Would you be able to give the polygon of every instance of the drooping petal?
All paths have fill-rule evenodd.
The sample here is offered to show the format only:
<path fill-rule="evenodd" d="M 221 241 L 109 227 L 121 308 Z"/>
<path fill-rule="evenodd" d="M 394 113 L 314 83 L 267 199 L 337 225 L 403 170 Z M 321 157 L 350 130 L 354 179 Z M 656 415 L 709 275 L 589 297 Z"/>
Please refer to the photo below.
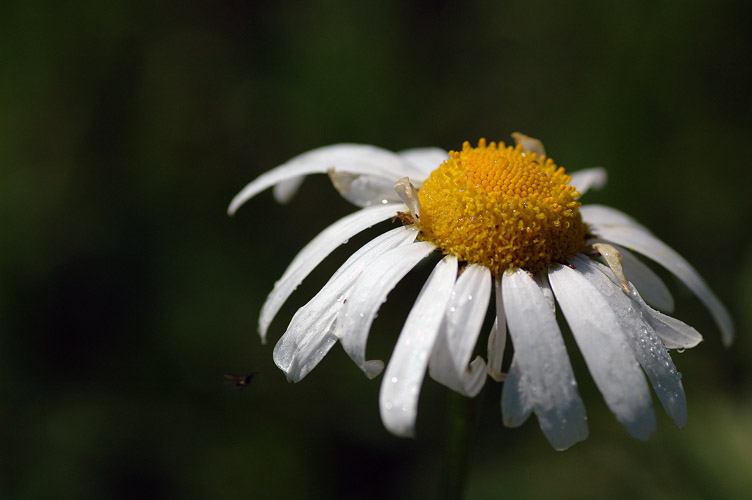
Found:
<path fill-rule="evenodd" d="M 635 306 L 642 311 L 646 319 L 650 324 L 667 349 L 681 349 L 693 347 L 700 343 L 703 339 L 697 330 L 679 320 L 657 311 L 648 305 L 641 295 L 645 294 L 644 287 L 646 287 L 654 297 L 659 294 L 669 293 L 668 291 L 662 292 L 654 290 L 666 286 L 656 275 L 654 280 L 659 280 L 660 284 L 649 282 L 654 278 L 645 278 L 650 275 L 635 272 L 635 268 L 629 268 L 625 265 L 625 271 L 628 276 L 642 279 L 629 280 L 634 285 L 630 292 L 631 299 L 635 302 Z M 654 273 L 630 252 L 620 247 L 618 248 L 624 258 L 625 264 L 634 259 L 647 269 L 649 273 Z M 673 297 L 670 304 L 673 305 Z"/>
<path fill-rule="evenodd" d="M 667 412 L 679 428 L 685 427 L 687 418 L 686 399 L 681 380 L 681 374 L 677 371 L 671 358 L 649 322 L 639 307 L 634 307 L 635 303 L 617 284 L 611 270 L 582 256 L 576 256 L 570 260 L 579 271 L 607 300 L 629 342 L 635 357 L 647 375 L 659 399 Z M 630 294 L 638 294 L 635 284 L 630 282 Z"/>
<path fill-rule="evenodd" d="M 416 174 L 414 175 L 404 174 L 411 177 L 415 185 L 419 187 L 425 179 L 446 160 L 450 157 L 447 152 L 439 148 L 413 148 L 396 153 L 402 158 L 414 167 Z"/>
<path fill-rule="evenodd" d="M 431 352 L 450 298 L 457 271 L 457 258 L 450 255 L 443 258 L 437 265 L 421 291 L 407 318 L 389 362 L 381 386 L 379 399 L 382 422 L 389 431 L 398 436 L 413 436 L 417 410 L 418 397 Z"/>
<path fill-rule="evenodd" d="M 631 252 L 622 247 L 617 246 L 617 248 L 622 255 L 624 271 L 628 280 L 634 283 L 647 302 L 652 304 L 659 309 L 671 313 L 674 308 L 674 300 L 672 295 L 668 288 L 660 277 L 649 267 L 640 260 Z"/>
<path fill-rule="evenodd" d="M 526 386 L 526 378 L 520 371 L 519 364 L 514 353 L 512 359 L 511 366 L 504 382 L 501 404 L 502 419 L 505 426 L 512 428 L 521 426 L 529 417 L 534 409 L 529 397 L 530 392 Z"/>
<path fill-rule="evenodd" d="M 305 176 L 298 176 L 285 180 L 273 186 L 273 194 L 276 201 L 281 204 L 286 204 L 294 197 L 305 179 Z"/>
<path fill-rule="evenodd" d="M 418 191 L 408 177 L 406 177 L 397 181 L 394 185 L 394 190 L 403 203 L 407 206 L 414 217 L 418 218 L 420 214 L 420 203 L 418 195 Z"/>
<path fill-rule="evenodd" d="M 297 177 L 317 173 L 326 173 L 331 167 L 339 171 L 371 176 L 391 178 L 395 180 L 405 176 L 405 162 L 396 154 L 387 150 L 373 146 L 357 144 L 336 144 L 309 151 L 298 156 L 277 167 L 262 174 L 243 188 L 232 200 L 227 212 L 231 215 L 245 202 L 260 192 L 272 186 Z"/>
<path fill-rule="evenodd" d="M 540 157 L 546 156 L 545 149 L 542 142 L 538 139 L 518 132 L 511 133 L 516 145 L 520 146 L 523 152 L 528 153 L 533 153 Z"/>
<path fill-rule="evenodd" d="M 606 170 L 600 167 L 596 167 L 578 171 L 570 174 L 571 178 L 570 185 L 574 186 L 580 194 L 580 196 L 584 195 L 589 189 L 600 189 L 606 184 L 607 178 Z"/>
<path fill-rule="evenodd" d="M 703 339 L 697 330 L 679 320 L 663 314 L 651 308 L 640 296 L 636 289 L 632 291 L 631 297 L 646 315 L 647 319 L 667 349 L 684 349 L 694 347 L 702 341 Z"/>
<path fill-rule="evenodd" d="M 385 301 L 388 294 L 405 275 L 419 262 L 435 249 L 435 244 L 427 242 L 417 242 L 388 252 L 373 261 L 361 274 L 347 298 L 347 302 L 337 321 L 337 333 L 346 352 L 368 375 L 373 375 L 366 370 L 368 365 L 365 358 L 366 344 L 371 325 L 381 304 Z"/>
<path fill-rule="evenodd" d="M 394 215 L 397 211 L 407 209 L 401 204 L 391 204 L 365 208 L 341 219 L 328 227 L 307 244 L 297 255 L 290 264 L 280 279 L 276 282 L 272 291 L 266 300 L 262 308 L 259 320 L 259 334 L 265 344 L 267 331 L 271 322 L 279 310 L 290 295 L 313 269 L 336 248 L 353 236 L 373 225 Z"/>
<path fill-rule="evenodd" d="M 491 274 L 487 268 L 477 265 L 469 265 L 462 273 L 455 284 L 429 363 L 429 372 L 431 377 L 458 392 L 471 397 L 476 396 L 482 387 L 486 377 L 486 366 L 481 357 L 477 357 L 471 364 L 470 359 L 476 344 L 486 313 L 491 292 Z"/>
<path fill-rule="evenodd" d="M 295 382 L 299 381 L 319 362 L 338 339 L 334 330 L 336 315 L 340 311 L 347 296 L 357 278 L 370 263 L 389 250 L 412 243 L 418 234 L 414 227 L 399 227 L 381 235 L 365 245 L 351 256 L 339 269 L 316 296 L 296 312 L 287 330 L 274 348 L 274 360 L 278 367 L 284 371 L 288 379 Z"/>
<path fill-rule="evenodd" d="M 552 289 L 594 380 L 610 409 L 630 434 L 639 439 L 647 440 L 654 431 L 656 423 L 651 403 L 649 388 L 609 302 L 578 272 L 566 266 L 556 265 L 549 269 L 549 279 Z"/>
<path fill-rule="evenodd" d="M 399 203 L 400 199 L 394 189 L 394 179 L 390 177 L 386 177 L 360 174 L 355 174 L 330 168 L 328 172 L 331 182 L 343 198 L 356 205 L 362 207 L 366 207 L 374 205 L 392 203 Z"/>
<path fill-rule="evenodd" d="M 558 450 L 563 450 L 586 438 L 588 434 L 585 409 L 577 390 L 577 386 L 563 339 L 551 307 L 540 286 L 526 271 L 520 269 L 504 273 L 502 287 L 504 304 L 511 338 L 519 371 L 526 384 L 521 388 L 526 394 L 526 399 L 535 412 L 542 430 L 553 447 Z"/>
<path fill-rule="evenodd" d="M 501 277 L 495 277 L 494 280 L 496 312 L 496 318 L 489 336 L 487 348 L 488 363 L 487 367 L 488 373 L 495 381 L 500 382 L 504 381 L 506 375 L 501 372 L 507 336 L 507 329 L 506 318 L 503 303 Z"/>
<path fill-rule="evenodd" d="M 601 238 L 626 247 L 642 254 L 653 260 L 675 274 L 706 305 L 721 331 L 724 344 L 728 346 L 732 343 L 734 336 L 734 326 L 730 316 L 725 307 L 710 289 L 696 270 L 682 257 L 670 247 L 646 231 L 634 226 L 623 226 L 601 225 L 591 225 L 591 230 Z"/>

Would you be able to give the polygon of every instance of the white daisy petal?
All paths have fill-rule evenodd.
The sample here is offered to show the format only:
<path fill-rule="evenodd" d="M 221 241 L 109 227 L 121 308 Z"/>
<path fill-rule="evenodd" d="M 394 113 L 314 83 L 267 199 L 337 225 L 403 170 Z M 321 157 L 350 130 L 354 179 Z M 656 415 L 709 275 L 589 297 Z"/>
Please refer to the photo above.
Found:
<path fill-rule="evenodd" d="M 649 389 L 616 318 L 611 305 L 580 273 L 566 266 L 556 265 L 549 269 L 549 280 L 555 296 L 567 321 L 594 380 L 610 409 L 631 435 L 642 440 L 648 439 L 655 429 L 656 421 L 652 409 Z"/>
<path fill-rule="evenodd" d="M 388 294 L 405 275 L 419 262 L 436 248 L 433 243 L 425 242 L 418 242 L 404 247 L 397 248 L 382 255 L 368 266 L 359 277 L 347 299 L 344 309 L 339 316 L 337 324 L 337 334 L 341 339 L 342 346 L 355 363 L 366 371 L 365 353 L 367 340 L 371 325 L 381 304 L 385 301 Z"/>
<path fill-rule="evenodd" d="M 412 215 L 419 218 L 420 212 L 420 203 L 417 190 L 408 177 L 404 177 L 396 182 L 393 187 L 394 191 L 399 198 L 409 209 Z"/>
<path fill-rule="evenodd" d="M 273 186 L 273 194 L 276 201 L 281 204 L 286 204 L 294 197 L 305 179 L 304 175 L 288 179 Z"/>
<path fill-rule="evenodd" d="M 540 140 L 518 132 L 511 133 L 516 145 L 520 146 L 524 153 L 533 153 L 540 157 L 544 157 L 546 153 L 543 144 Z"/>
<path fill-rule="evenodd" d="M 589 189 L 600 189 L 606 184 L 607 176 L 606 170 L 600 167 L 596 167 L 578 171 L 570 174 L 571 178 L 570 184 L 574 186 L 580 194 L 580 196 L 584 195 Z"/>
<path fill-rule="evenodd" d="M 621 253 L 623 260 L 623 268 L 628 280 L 634 283 L 647 302 L 664 311 L 668 312 L 672 312 L 674 308 L 674 300 L 672 295 L 668 288 L 660 277 L 649 267 L 636 257 L 633 253 L 622 247 L 617 246 L 617 250 Z"/>
<path fill-rule="evenodd" d="M 398 211 L 407 209 L 401 204 L 368 207 L 347 216 L 334 223 L 320 233 L 303 248 L 292 261 L 281 278 L 277 281 L 262 308 L 259 320 L 259 332 L 264 343 L 266 342 L 266 333 L 271 322 L 279 310 L 290 295 L 313 269 L 336 248 L 353 236 L 373 225 L 394 215 Z"/>
<path fill-rule="evenodd" d="M 381 255 L 392 249 L 412 243 L 417 235 L 417 231 L 411 227 L 399 227 L 381 235 L 362 247 L 347 260 L 314 298 L 296 312 L 287 330 L 274 348 L 274 360 L 278 367 L 285 372 L 289 380 L 298 382 L 322 359 L 337 339 L 334 329 L 336 316 L 343 304 L 356 279 L 368 265 Z"/>
<path fill-rule="evenodd" d="M 647 232 L 650 231 L 635 219 L 614 208 L 606 206 L 594 204 L 588 204 L 579 207 L 583 221 L 588 224 L 635 227 Z"/>
<path fill-rule="evenodd" d="M 630 344 L 636 359 L 641 365 L 666 411 L 680 429 L 686 425 L 687 414 L 685 393 L 681 381 L 681 377 L 668 353 L 640 308 L 635 308 L 634 303 L 615 281 L 611 270 L 582 256 L 576 256 L 570 260 L 579 271 L 607 300 Z M 639 296 L 635 285 L 630 283 L 630 293 Z"/>
<path fill-rule="evenodd" d="M 373 205 L 400 202 L 400 198 L 395 192 L 393 179 L 386 177 L 359 174 L 355 174 L 330 168 L 328 172 L 331 181 L 342 197 L 357 206 L 366 207 Z"/>
<path fill-rule="evenodd" d="M 482 388 L 486 375 L 486 366 L 481 357 L 476 358 L 471 365 L 470 360 L 485 317 L 491 292 L 491 274 L 487 268 L 477 265 L 469 265 L 461 274 L 454 286 L 451 297 L 429 364 L 429 372 L 432 378 L 461 393 L 473 397 Z"/>
<path fill-rule="evenodd" d="M 458 393 L 468 397 L 473 397 L 477 396 L 484 386 L 487 376 L 487 371 L 486 364 L 481 356 L 476 356 L 476 358 L 467 364 L 465 369 L 459 374 L 451 365 L 451 350 L 446 342 L 442 342 L 440 346 L 438 338 L 431 355 L 429 366 L 433 363 L 437 367 L 432 370 L 428 369 L 430 374 L 433 379 Z"/>
<path fill-rule="evenodd" d="M 647 319 L 667 349 L 684 349 L 694 347 L 700 343 L 703 339 L 697 330 L 681 321 L 663 314 L 651 308 L 640 296 L 637 290 L 632 290 L 631 297 L 642 309 L 647 315 Z"/>
<path fill-rule="evenodd" d="M 682 257 L 670 247 L 647 232 L 638 228 L 631 226 L 594 225 L 591 229 L 600 237 L 638 252 L 655 261 L 673 273 L 689 288 L 693 291 L 706 306 L 715 320 L 721 331 L 724 344 L 728 346 L 732 343 L 734 336 L 734 327 L 729 314 L 725 307 L 710 289 L 696 270 Z"/>
<path fill-rule="evenodd" d="M 386 369 L 379 396 L 381 417 L 386 428 L 396 436 L 413 436 L 417 410 L 418 397 L 430 355 L 450 297 L 457 272 L 457 259 L 453 256 L 446 256 L 437 265 L 427 281 L 409 314 Z"/>
<path fill-rule="evenodd" d="M 227 212 L 232 215 L 242 204 L 260 192 L 272 186 L 297 177 L 317 173 L 326 173 L 331 167 L 339 171 L 394 179 L 398 179 L 405 176 L 405 163 L 397 154 L 375 146 L 355 144 L 337 144 L 316 149 L 302 154 L 277 167 L 262 174 L 243 188 L 232 200 Z"/>
<path fill-rule="evenodd" d="M 667 349 L 677 349 L 690 348 L 695 346 L 703 340 L 701 335 L 692 327 L 674 318 L 668 316 L 650 307 L 643 298 L 638 290 L 642 290 L 636 282 L 631 282 L 633 285 L 630 291 L 630 297 L 645 316 L 645 318 L 650 324 Z M 613 279 L 616 284 L 620 284 L 618 280 L 614 275 L 605 274 Z M 619 251 L 628 252 L 620 248 Z"/>
<path fill-rule="evenodd" d="M 515 353 L 512 358 L 511 366 L 504 382 L 501 404 L 502 417 L 504 425 L 511 428 L 515 428 L 521 426 L 529 417 L 534 409 L 529 397 L 530 392 L 526 386 L 526 377 L 520 373 L 519 365 Z"/>
<path fill-rule="evenodd" d="M 449 158 L 448 153 L 440 148 L 414 148 L 398 152 L 399 156 L 412 165 L 415 170 L 415 174 L 411 177 L 416 186 L 420 186 L 425 179 L 440 165 Z"/>
<path fill-rule="evenodd" d="M 534 410 L 542 430 L 555 449 L 563 450 L 586 438 L 588 434 L 584 405 L 577 391 L 577 386 L 565 346 L 554 314 L 547 299 L 538 283 L 525 270 L 504 273 L 502 287 L 506 316 L 519 370 L 526 383 L 522 388 L 527 396 L 527 400 Z"/>
<path fill-rule="evenodd" d="M 487 367 L 488 373 L 495 381 L 500 382 L 504 381 L 506 375 L 501 372 L 505 348 L 507 333 L 506 326 L 506 319 L 502 297 L 502 292 L 501 277 L 494 277 L 495 298 L 496 308 L 496 317 L 491 331 L 489 335 L 487 349 L 488 363 Z"/>

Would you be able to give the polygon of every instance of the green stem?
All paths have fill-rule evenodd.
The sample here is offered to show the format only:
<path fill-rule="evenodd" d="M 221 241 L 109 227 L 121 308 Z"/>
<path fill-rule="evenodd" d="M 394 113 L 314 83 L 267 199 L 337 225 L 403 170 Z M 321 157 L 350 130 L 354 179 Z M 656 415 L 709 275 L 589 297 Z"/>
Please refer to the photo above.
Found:
<path fill-rule="evenodd" d="M 477 429 L 482 401 L 483 391 L 477 396 L 473 398 L 469 398 L 448 389 L 447 406 L 446 434 L 443 458 L 442 473 L 440 480 L 440 489 L 437 497 L 442 500 L 457 500 L 463 498 L 464 488 L 470 453 Z"/>

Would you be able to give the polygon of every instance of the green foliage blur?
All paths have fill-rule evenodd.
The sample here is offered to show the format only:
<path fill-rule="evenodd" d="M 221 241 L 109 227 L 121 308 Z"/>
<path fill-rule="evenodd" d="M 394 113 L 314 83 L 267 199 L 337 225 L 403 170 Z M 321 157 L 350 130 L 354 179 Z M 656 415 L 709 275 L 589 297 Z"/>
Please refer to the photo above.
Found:
<path fill-rule="evenodd" d="M 658 432 L 647 444 L 631 439 L 608 412 L 575 347 L 569 348 L 589 415 L 590 439 L 562 453 L 551 450 L 533 417 L 520 429 L 504 429 L 499 412 L 500 385 L 488 381 L 468 473 L 467 498 L 741 498 L 752 493 L 752 346 L 752 249 L 748 161 L 752 148 L 751 7 L 749 2 L 364 1 L 66 2 L 11 0 L 0 8 L 0 499 L 114 499 L 429 498 L 436 497 L 448 393 L 429 378 L 423 386 L 416 440 L 397 439 L 384 431 L 378 416 L 378 379 L 369 382 L 337 346 L 301 384 L 289 385 L 272 361 L 272 349 L 294 311 L 308 300 L 351 251 L 375 232 L 342 247 L 306 280 L 273 322 L 268 346 L 260 343 L 255 326 L 263 299 L 295 253 L 319 231 L 351 210 L 322 176 L 308 179 L 290 205 L 280 206 L 265 192 L 229 218 L 225 210 L 233 195 L 260 173 L 308 149 L 337 142 L 363 142 L 395 150 L 419 146 L 460 147 L 463 140 L 506 140 L 516 130 L 541 139 L 556 162 L 572 170 L 597 165 L 608 167 L 609 185 L 583 200 L 609 204 L 637 217 L 696 266 L 731 311 L 739 330 L 736 344 L 724 350 L 717 327 L 699 301 L 673 281 L 678 316 L 705 335 L 705 343 L 675 357 L 687 392 L 690 423 L 677 431 L 656 401 Z M 372 330 L 369 356 L 387 358 L 421 282 L 416 278 L 398 286 Z M 243 390 L 224 384 L 224 374 L 256 374 Z"/>

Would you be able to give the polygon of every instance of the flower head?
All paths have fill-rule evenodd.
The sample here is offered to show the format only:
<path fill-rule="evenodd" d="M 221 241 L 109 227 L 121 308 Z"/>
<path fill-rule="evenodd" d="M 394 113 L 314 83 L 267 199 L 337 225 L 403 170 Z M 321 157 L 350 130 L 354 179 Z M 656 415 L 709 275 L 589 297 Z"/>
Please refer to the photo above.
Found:
<path fill-rule="evenodd" d="M 381 221 L 399 218 L 405 223 L 378 236 L 351 255 L 314 298 L 298 310 L 274 350 L 274 361 L 293 382 L 306 376 L 337 341 L 369 378 L 383 371 L 383 361 L 366 359 L 367 335 L 378 310 L 391 290 L 417 263 L 436 251 L 442 255 L 411 309 L 385 371 L 379 398 L 382 420 L 389 431 L 404 436 L 413 434 L 420 388 L 426 371 L 437 381 L 467 396 L 476 396 L 489 376 L 503 382 L 502 417 L 506 426 L 519 426 L 534 412 L 542 430 L 554 448 L 563 450 L 588 436 L 585 411 L 555 313 L 559 306 L 593 378 L 611 410 L 632 436 L 646 440 L 656 427 L 646 375 L 667 413 L 680 428 L 686 424 L 686 402 L 680 374 L 676 369 L 667 349 L 693 347 L 703 339 L 695 329 L 651 307 L 671 312 L 674 300 L 662 280 L 630 251 L 638 252 L 668 269 L 689 287 L 711 311 L 728 345 L 734 334 L 729 314 L 696 271 L 679 255 L 632 218 L 610 207 L 580 204 L 579 197 L 590 188 L 605 184 L 605 171 L 595 168 L 568 175 L 546 155 L 539 140 L 515 133 L 515 147 L 481 140 L 475 148 L 465 142 L 461 150 L 448 152 L 430 147 L 394 153 L 373 146 L 340 144 L 309 151 L 264 174 L 246 186 L 231 202 L 229 213 L 263 190 L 273 186 L 278 201 L 290 200 L 306 174 L 327 173 L 341 195 L 362 208 L 328 227 L 301 250 L 275 285 L 261 311 L 258 330 L 264 342 L 270 322 L 296 287 L 329 253 L 352 236 Z M 497 319 L 488 337 L 486 358 L 473 356 L 492 295 Z M 511 365 L 501 373 L 507 329 L 514 349 Z"/>

